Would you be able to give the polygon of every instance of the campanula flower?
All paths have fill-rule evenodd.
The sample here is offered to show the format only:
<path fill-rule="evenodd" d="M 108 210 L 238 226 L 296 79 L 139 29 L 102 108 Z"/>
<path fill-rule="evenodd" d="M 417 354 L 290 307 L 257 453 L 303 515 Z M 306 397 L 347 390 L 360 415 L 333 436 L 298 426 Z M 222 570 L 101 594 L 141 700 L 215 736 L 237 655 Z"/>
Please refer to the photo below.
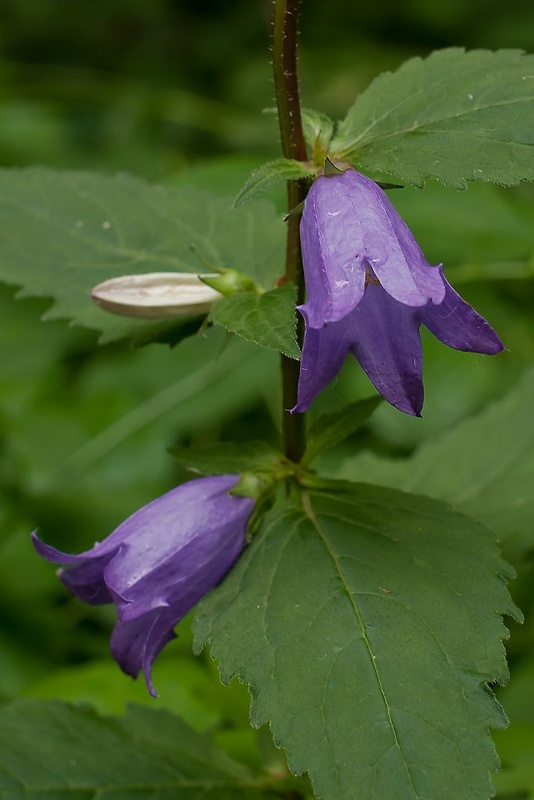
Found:
<path fill-rule="evenodd" d="M 245 544 L 245 530 L 255 502 L 250 498 L 230 495 L 228 491 L 236 485 L 239 476 L 225 475 L 194 480 L 181 485 L 141 508 L 124 522 L 102 542 L 78 555 L 66 554 L 44 543 L 33 533 L 34 545 L 39 554 L 47 560 L 64 566 L 59 572 L 60 578 L 70 591 L 85 602 L 92 604 L 115 603 L 119 617 L 111 636 L 111 651 L 123 671 L 135 678 L 142 671 L 151 694 L 156 696 L 151 677 L 151 668 L 154 660 L 166 643 L 175 638 L 174 627 L 197 602 L 222 579 L 239 556 Z"/>
<path fill-rule="evenodd" d="M 493 328 L 459 296 L 443 276 L 441 266 L 430 266 L 413 235 L 384 192 L 375 182 L 352 169 L 342 173 L 318 178 L 311 188 L 305 202 L 300 228 L 307 301 L 298 308 L 306 324 L 301 364 L 297 403 L 292 412 L 306 412 L 315 397 L 340 371 L 349 351 L 354 355 L 376 388 L 393 406 L 409 414 L 420 415 L 423 402 L 422 351 L 419 330 L 422 323 L 442 342 L 457 350 L 494 354 L 504 348 Z"/>

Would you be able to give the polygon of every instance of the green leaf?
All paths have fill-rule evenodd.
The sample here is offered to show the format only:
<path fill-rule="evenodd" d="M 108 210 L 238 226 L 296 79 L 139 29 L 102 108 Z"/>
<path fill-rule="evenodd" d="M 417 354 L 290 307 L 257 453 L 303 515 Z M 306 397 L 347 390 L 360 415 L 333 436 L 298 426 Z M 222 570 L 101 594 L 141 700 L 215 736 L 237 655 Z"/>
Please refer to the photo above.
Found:
<path fill-rule="evenodd" d="M 102 714 L 122 714 L 130 702 L 153 708 L 153 699 L 146 690 L 146 685 L 141 681 L 132 681 L 119 670 L 114 660 L 109 658 L 44 672 L 21 691 L 25 697 L 44 699 L 59 699 L 74 703 L 89 704 Z M 198 731 L 213 729 L 220 721 L 220 712 L 210 702 L 213 691 L 213 683 L 199 659 L 192 658 L 189 654 L 183 655 L 173 652 L 159 657 L 155 665 L 155 683 L 165 704 L 165 709 L 179 715 L 181 720 Z"/>
<path fill-rule="evenodd" d="M 295 180 L 312 176 L 316 174 L 316 170 L 301 162 L 290 159 L 277 159 L 265 164 L 253 171 L 235 199 L 234 206 L 237 208 L 251 201 L 272 187 L 289 180 Z"/>
<path fill-rule="evenodd" d="M 363 426 L 382 400 L 381 397 L 377 396 L 357 401 L 345 407 L 341 411 L 321 416 L 309 430 L 309 443 L 307 447 L 304 460 L 306 464 L 311 463 L 318 455 L 346 439 Z"/>
<path fill-rule="evenodd" d="M 143 498 L 147 503 L 166 479 L 171 462 L 163 447 L 190 436 L 196 439 L 217 430 L 222 423 L 244 410 L 264 401 L 278 375 L 278 359 L 273 351 L 256 348 L 238 337 L 228 343 L 226 334 L 221 328 L 211 328 L 205 335 L 191 338 L 173 352 L 163 348 L 121 352 L 85 367 L 84 377 L 76 391 L 66 391 L 62 382 L 52 398 L 48 398 L 46 383 L 32 403 L 9 415 L 9 446 L 5 456 L 22 491 L 69 497 L 76 517 L 81 516 L 74 509 L 82 500 L 72 495 L 75 483 L 82 492 L 89 491 L 84 500 L 94 507 L 91 493 L 98 484 L 107 484 L 110 475 L 121 476 L 118 485 L 126 487 L 138 486 L 130 502 L 139 501 L 139 486 L 143 487 Z M 119 506 L 114 512 L 116 523 L 127 508 Z M 97 515 L 114 506 L 110 498 Z M 56 373 L 52 373 L 47 381 L 58 381 Z M 88 524 L 87 515 L 76 526 Z M 113 491 L 113 499 L 121 494 Z"/>
<path fill-rule="evenodd" d="M 529 800 L 534 796 L 534 763 L 532 757 L 534 750 L 534 696 L 532 690 L 534 675 L 534 660 L 527 650 L 524 658 L 514 666 L 511 683 L 499 692 L 499 698 L 510 720 L 510 726 L 505 730 L 496 732 L 495 740 L 502 763 L 502 767 L 494 777 L 495 784 L 498 791 L 498 797 Z"/>
<path fill-rule="evenodd" d="M 462 281 L 526 278 L 534 276 L 534 206 L 529 197 L 488 184 L 471 184 L 468 190 L 460 193 L 435 183 L 428 183 L 424 190 L 405 187 L 402 191 L 392 192 L 389 197 L 416 237 L 430 263 L 443 263 L 446 269 L 456 266 L 447 276 L 454 285 Z"/>
<path fill-rule="evenodd" d="M 214 305 L 210 313 L 211 321 L 244 338 L 257 344 L 274 349 L 294 359 L 300 359 L 300 352 L 296 337 L 296 287 L 290 283 L 285 284 L 264 294 L 255 294 L 251 292 L 239 292 L 223 299 Z"/>
<path fill-rule="evenodd" d="M 335 128 L 335 124 L 328 115 L 305 107 L 301 112 L 304 136 L 311 153 L 311 159 L 312 163 L 323 166 Z"/>
<path fill-rule="evenodd" d="M 498 765 L 487 727 L 504 727 L 505 719 L 486 683 L 508 679 L 501 639 L 507 634 L 499 613 L 518 614 L 502 581 L 509 573 L 487 528 L 435 501 L 377 487 L 338 484 L 338 490 L 304 494 L 302 509 L 289 503 L 266 519 L 265 524 L 224 582 L 201 602 L 194 624 L 196 649 L 209 642 L 225 682 L 236 676 L 252 688 L 252 725 L 270 724 L 276 742 L 286 749 L 291 770 L 309 773 L 317 795 L 326 800 L 451 800 L 488 800 L 491 793 L 489 772 Z"/>
<path fill-rule="evenodd" d="M 500 756 L 503 761 L 503 768 L 495 776 L 495 783 L 498 793 L 496 800 L 532 800 L 534 796 L 534 771 L 532 755 L 534 751 L 534 724 L 524 723 L 512 724 L 509 730 L 503 732 L 499 731 L 496 739 Z"/>
<path fill-rule="evenodd" d="M 497 731 L 496 742 L 503 767 L 494 777 L 499 799 L 509 797 L 513 800 L 529 800 L 534 797 L 534 763 L 532 757 L 534 750 L 534 695 L 532 690 L 534 679 L 534 658 L 527 654 L 514 669 L 511 683 L 499 692 L 499 699 L 503 705 L 510 719 L 510 726 L 504 731 Z"/>
<path fill-rule="evenodd" d="M 46 315 L 46 319 L 61 318 L 101 331 L 101 342 L 130 336 L 145 341 L 173 332 L 175 341 L 181 337 L 182 322 L 174 320 L 159 322 L 132 320 L 107 313 L 92 303 L 90 297 L 91 288 L 102 281 L 119 275 L 166 271 L 202 273 L 209 271 L 205 263 L 217 268 L 234 268 L 250 276 L 258 284 L 269 290 L 283 271 L 284 255 L 284 227 L 272 204 L 261 202 L 247 209 L 233 210 L 230 198 L 215 197 L 191 187 L 172 187 L 156 186 L 126 175 L 108 177 L 96 174 L 29 169 L 0 171 L 0 280 L 22 287 L 21 296 L 33 295 L 53 298 L 54 303 Z"/>
<path fill-rule="evenodd" d="M 534 179 L 534 57 L 515 50 L 484 51 L 478 50 L 466 52 L 459 47 L 433 52 L 427 59 L 414 58 L 406 62 L 395 72 L 381 74 L 358 99 L 340 126 L 330 149 L 334 157 L 352 161 L 358 169 L 380 177 L 385 175 L 418 185 L 430 177 L 457 188 L 464 188 L 467 181 L 492 181 L 507 185 Z"/>
<path fill-rule="evenodd" d="M 491 527 L 498 535 L 507 557 L 515 561 L 534 546 L 534 495 L 532 491 L 534 470 L 534 368 L 527 371 L 521 383 L 502 399 L 491 404 L 477 415 L 464 421 L 432 441 L 425 442 L 410 459 L 389 459 L 366 453 L 346 460 L 335 473 L 336 477 L 354 480 L 363 480 L 424 494 L 450 502 L 454 507 Z"/>
<path fill-rule="evenodd" d="M 173 800 L 177 798 L 225 800 L 256 800 L 270 795 L 262 792 L 250 773 L 168 712 L 153 711 L 137 706 L 130 706 L 126 716 L 118 719 L 102 717 L 88 707 L 77 707 L 57 702 L 19 700 L 2 707 L 0 719 L 0 797 L 4 800 L 88 800 L 99 797 L 133 800 L 156 797 L 160 800 Z"/>
<path fill-rule="evenodd" d="M 257 441 L 239 442 L 227 442 L 223 441 L 204 446 L 170 448 L 170 452 L 182 467 L 206 474 L 228 474 L 267 469 L 268 470 L 275 469 L 284 458 L 283 454 L 266 443 Z"/>

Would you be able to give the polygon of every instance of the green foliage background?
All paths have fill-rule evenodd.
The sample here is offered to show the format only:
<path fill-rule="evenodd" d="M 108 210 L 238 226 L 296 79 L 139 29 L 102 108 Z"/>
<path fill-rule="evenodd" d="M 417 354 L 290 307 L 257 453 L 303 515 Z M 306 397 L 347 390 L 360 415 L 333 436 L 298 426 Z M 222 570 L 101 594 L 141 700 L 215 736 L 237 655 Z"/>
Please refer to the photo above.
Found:
<path fill-rule="evenodd" d="M 96 333 L 57 321 L 40 322 L 49 302 L 16 298 L 13 288 L 0 288 L 0 342 L 0 697 L 56 698 L 94 703 L 100 712 L 121 714 L 127 701 L 153 705 L 143 685 L 123 676 L 108 656 L 108 633 L 114 616 L 111 608 L 86 608 L 65 594 L 50 567 L 35 557 L 27 534 L 37 526 L 43 539 L 71 551 L 86 549 L 135 509 L 185 477 L 166 448 L 261 437 L 276 444 L 278 434 L 277 356 L 240 340 L 231 342 L 221 329 L 210 330 L 171 349 L 155 345 L 137 351 L 121 342 L 98 347 Z M 0 9 L 0 165 L 95 169 L 109 173 L 126 171 L 162 182 L 194 185 L 222 194 L 237 193 L 251 169 L 279 155 L 275 119 L 260 112 L 273 104 L 268 47 L 269 2 L 102 0 L 86 3 L 63 0 L 4 0 Z M 423 192 L 407 188 L 393 196 L 433 264 L 443 260 L 450 280 L 496 327 L 509 350 L 494 359 L 456 353 L 425 339 L 425 411 L 423 420 L 409 419 L 382 404 L 367 426 L 325 457 L 324 468 L 350 475 L 355 447 L 364 446 L 376 463 L 424 463 L 417 453 L 436 438 L 461 436 L 462 425 L 513 390 L 534 358 L 534 193 L 528 185 L 509 190 L 477 185 L 461 194 L 432 184 Z M 489 0 L 355 4 L 346 0 L 331 0 L 327 8 L 311 1 L 303 3 L 301 69 L 303 103 L 339 118 L 379 71 L 396 68 L 405 58 L 449 46 L 534 49 L 534 6 L 526 0 L 504 4 Z M 248 697 L 242 685 L 220 687 L 210 660 L 191 656 L 191 637 L 187 620 L 154 668 L 160 707 L 176 711 L 198 732 L 207 731 L 231 755 L 253 768 L 280 769 L 281 755 L 271 747 L 269 734 L 248 729 Z M 528 619 L 522 628 L 513 627 L 510 647 L 512 674 L 519 678 L 499 695 L 513 722 L 496 737 L 505 765 L 496 785 L 504 792 L 534 792 L 534 768 L 520 754 L 534 743 L 533 681 L 534 607 L 532 560 L 534 537 L 517 533 L 522 546 L 509 549 L 519 576 L 511 590 Z M 370 395 L 370 386 L 352 362 L 319 401 L 317 411 L 337 412 L 345 401 Z M 524 454 L 513 451 L 508 456 L 515 466 Z M 494 458 L 499 459 L 503 443 L 496 440 Z M 270 196 L 282 207 L 282 191 Z M 444 489 L 433 496 L 449 499 Z"/>

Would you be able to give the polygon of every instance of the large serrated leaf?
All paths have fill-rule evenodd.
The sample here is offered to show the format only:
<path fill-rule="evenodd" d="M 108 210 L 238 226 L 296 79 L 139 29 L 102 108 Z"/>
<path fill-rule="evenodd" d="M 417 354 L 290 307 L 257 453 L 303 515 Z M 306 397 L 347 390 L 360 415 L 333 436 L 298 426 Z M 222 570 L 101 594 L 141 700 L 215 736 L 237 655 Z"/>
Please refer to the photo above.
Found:
<path fill-rule="evenodd" d="M 489 773 L 498 764 L 487 728 L 504 726 L 504 716 L 485 684 L 508 678 L 501 638 L 507 633 L 498 614 L 517 614 L 502 580 L 510 572 L 500 558 L 491 533 L 485 527 L 433 500 L 375 487 L 338 484 L 342 491 L 323 491 L 305 495 L 302 510 L 289 504 L 271 516 L 223 584 L 200 603 L 195 623 L 197 649 L 209 641 L 225 682 L 236 676 L 251 686 L 253 725 L 270 724 L 276 741 L 286 749 L 291 770 L 309 772 L 317 796 L 330 800 L 488 800 L 491 793 Z"/>
<path fill-rule="evenodd" d="M 91 288 L 102 281 L 120 275 L 167 271 L 206 273 L 213 267 L 236 269 L 248 275 L 266 289 L 271 289 L 284 269 L 284 226 L 270 203 L 261 202 L 240 210 L 232 209 L 232 198 L 220 198 L 187 186 L 171 187 L 151 185 L 139 179 L 124 175 L 109 177 L 91 173 L 59 172 L 44 169 L 0 170 L 0 280 L 22 287 L 21 294 L 51 297 L 54 302 L 46 317 L 68 319 L 75 323 L 99 330 L 104 341 L 125 337 L 147 340 L 162 335 L 162 328 L 175 330 L 174 339 L 180 339 L 180 321 L 150 322 L 117 317 L 95 306 L 90 299 Z"/>
<path fill-rule="evenodd" d="M 465 187 L 466 181 L 492 181 L 507 185 L 534 179 L 534 56 L 513 50 L 488 51 L 480 50 L 466 52 L 459 47 L 434 52 L 426 59 L 415 58 L 406 62 L 394 73 L 381 74 L 358 99 L 339 126 L 330 151 L 337 157 L 352 161 L 357 168 L 377 176 L 389 175 L 420 186 L 426 179 L 433 178 L 458 188 Z"/>
<path fill-rule="evenodd" d="M 526 371 L 523 380 L 502 399 L 491 404 L 477 415 L 460 423 L 434 440 L 426 442 L 408 459 L 390 459 L 366 453 L 345 460 L 335 472 L 336 477 L 368 481 L 424 494 L 450 502 L 456 508 L 488 525 L 497 533 L 508 558 L 514 561 L 534 546 L 534 494 L 532 490 L 534 483 L 534 369 Z"/>
<path fill-rule="evenodd" d="M 117 800 L 138 800 L 144 798 L 202 800 L 257 800 L 273 796 L 262 792 L 250 773 L 168 712 L 157 712 L 131 705 L 125 718 L 114 719 L 100 716 L 88 707 L 77 707 L 57 702 L 20 700 L 2 707 L 0 719 L 0 799 L 5 800 L 88 800 L 92 798 L 113 798 Z"/>

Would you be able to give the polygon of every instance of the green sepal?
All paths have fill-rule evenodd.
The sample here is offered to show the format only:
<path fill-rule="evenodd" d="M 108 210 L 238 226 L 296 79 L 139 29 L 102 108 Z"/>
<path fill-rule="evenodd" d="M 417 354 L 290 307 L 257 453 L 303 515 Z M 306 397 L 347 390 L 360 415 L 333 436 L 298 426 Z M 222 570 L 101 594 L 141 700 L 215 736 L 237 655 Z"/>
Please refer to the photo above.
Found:
<path fill-rule="evenodd" d="M 276 474 L 264 472 L 260 473 L 244 472 L 235 486 L 230 490 L 229 494 L 239 496 L 252 498 L 255 502 L 252 513 L 248 521 L 246 535 L 247 540 L 249 543 L 260 528 L 266 513 L 271 509 L 275 502 L 277 491 L 281 485 L 294 471 L 296 465 L 291 465 L 285 470 L 281 470 Z"/>
<path fill-rule="evenodd" d="M 330 158 L 331 157 L 326 157 L 324 164 L 324 173 L 323 171 L 324 176 L 329 177 L 341 174 L 345 171 L 336 165 Z"/>
<path fill-rule="evenodd" d="M 270 491 L 274 483 L 272 476 L 268 473 L 245 472 L 241 475 L 237 484 L 230 490 L 229 494 L 252 498 L 252 499 L 257 500 L 264 494 Z"/>
<path fill-rule="evenodd" d="M 335 131 L 335 122 L 327 115 L 313 109 L 303 108 L 301 114 L 304 137 L 311 155 L 311 162 L 315 165 L 322 166 L 329 150 L 330 143 Z"/>
<path fill-rule="evenodd" d="M 250 277 L 234 269 L 219 270 L 219 275 L 210 276 L 202 275 L 198 276 L 201 281 L 225 296 L 231 296 L 237 292 L 248 291 L 257 294 L 263 292 Z"/>

